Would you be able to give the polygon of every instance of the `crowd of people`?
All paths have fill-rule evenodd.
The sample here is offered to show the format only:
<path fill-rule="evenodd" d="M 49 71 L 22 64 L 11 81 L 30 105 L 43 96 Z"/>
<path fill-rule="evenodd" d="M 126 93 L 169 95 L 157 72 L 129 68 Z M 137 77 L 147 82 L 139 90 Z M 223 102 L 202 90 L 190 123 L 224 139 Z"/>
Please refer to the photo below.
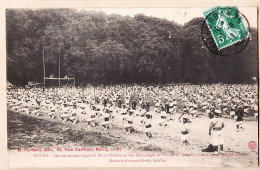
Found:
<path fill-rule="evenodd" d="M 101 127 L 105 131 L 109 130 L 113 126 L 115 121 L 119 121 L 124 128 L 126 134 L 135 133 L 136 130 L 135 125 L 137 123 L 134 117 L 138 117 L 138 123 L 142 125 L 145 140 L 149 140 L 153 134 L 151 130 L 154 125 L 152 122 L 153 116 L 157 115 L 161 118 L 158 124 L 163 129 L 173 122 L 177 115 L 179 121 L 183 127 L 180 133 L 183 145 L 189 144 L 189 135 L 190 131 L 189 126 L 191 119 L 205 115 L 209 117 L 209 135 L 212 135 L 214 148 L 218 150 L 216 146 L 220 145 L 220 150 L 223 150 L 223 140 L 222 129 L 224 128 L 223 115 L 227 115 L 236 120 L 236 129 L 238 132 L 244 128 L 242 123 L 244 116 L 250 116 L 258 118 L 258 94 L 257 85 L 239 84 L 230 85 L 224 84 L 205 84 L 201 85 L 181 84 L 174 84 L 161 86 L 153 85 L 148 86 L 144 85 L 120 85 L 106 86 L 102 85 L 98 86 L 72 87 L 51 87 L 45 88 L 41 87 L 31 88 L 10 88 L 7 93 L 8 109 L 37 116 L 47 115 L 52 119 L 59 119 L 65 122 L 71 122 L 76 125 L 79 122 L 85 122 L 89 128 Z"/>

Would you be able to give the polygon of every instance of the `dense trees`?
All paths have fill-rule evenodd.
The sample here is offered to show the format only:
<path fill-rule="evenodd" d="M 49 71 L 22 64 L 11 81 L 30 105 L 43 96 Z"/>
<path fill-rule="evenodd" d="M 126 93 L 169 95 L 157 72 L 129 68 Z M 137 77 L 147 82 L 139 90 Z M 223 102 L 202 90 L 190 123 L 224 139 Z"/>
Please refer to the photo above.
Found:
<path fill-rule="evenodd" d="M 6 10 L 7 52 L 7 68 L 8 80 L 15 84 L 25 84 L 29 81 L 42 81 L 43 75 L 42 63 L 43 47 L 45 52 L 46 76 L 52 74 L 58 78 L 58 58 L 61 57 L 61 77 L 77 75 L 77 82 L 82 83 L 156 83 L 181 82 L 202 83 L 224 82 L 225 83 L 247 83 L 252 81 L 252 77 L 257 75 L 257 30 L 251 29 L 251 40 L 245 49 L 238 54 L 226 57 L 215 55 L 206 48 L 201 40 L 201 28 L 204 18 L 196 18 L 182 26 L 164 19 L 160 19 L 146 16 L 142 14 L 138 14 L 133 18 L 128 16 L 124 17 L 114 14 L 110 15 L 100 12 L 65 9 L 45 9 L 41 10 Z"/>

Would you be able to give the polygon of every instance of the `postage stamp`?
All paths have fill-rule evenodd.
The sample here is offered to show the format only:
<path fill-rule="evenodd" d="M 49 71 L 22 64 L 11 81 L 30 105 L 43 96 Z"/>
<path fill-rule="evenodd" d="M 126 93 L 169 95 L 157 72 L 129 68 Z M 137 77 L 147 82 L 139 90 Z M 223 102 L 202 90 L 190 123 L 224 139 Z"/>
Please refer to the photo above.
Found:
<path fill-rule="evenodd" d="M 216 44 L 209 27 L 208 26 L 205 19 L 205 21 L 202 23 L 201 32 L 201 37 L 204 44 L 209 51 L 220 56 L 232 56 L 241 52 L 246 48 L 249 42 L 252 38 L 251 34 L 250 37 L 251 38 L 245 38 L 242 40 L 229 46 L 229 47 L 219 50 Z M 244 15 L 240 13 L 241 15 L 241 19 L 246 23 L 248 32 L 252 32 L 250 30 L 249 23 L 247 19 Z"/>
<path fill-rule="evenodd" d="M 221 50 L 238 42 L 242 41 L 242 40 L 247 38 L 250 36 L 249 32 L 246 27 L 242 20 L 239 12 L 237 8 L 235 7 L 215 7 L 203 13 L 206 18 L 206 22 L 209 28 L 215 42 L 218 48 L 218 50 Z"/>

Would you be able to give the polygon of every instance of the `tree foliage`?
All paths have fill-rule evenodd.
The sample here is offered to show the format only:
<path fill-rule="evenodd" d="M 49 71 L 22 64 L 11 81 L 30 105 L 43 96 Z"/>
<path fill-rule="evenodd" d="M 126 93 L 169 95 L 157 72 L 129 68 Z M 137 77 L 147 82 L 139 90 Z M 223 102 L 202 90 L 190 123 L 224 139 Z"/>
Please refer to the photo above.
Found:
<path fill-rule="evenodd" d="M 229 83 L 248 83 L 252 81 L 252 77 L 257 75 L 257 32 L 254 28 L 250 30 L 251 40 L 245 49 L 236 55 L 225 57 L 211 53 L 203 44 L 201 40 L 201 28 L 204 18 L 195 18 L 183 26 L 167 20 L 146 16 L 140 13 L 134 17 L 115 15 L 116 14 L 108 15 L 102 12 L 66 9 L 16 10 L 6 10 L 7 54 L 7 68 L 8 80 L 13 83 L 23 85 L 30 81 L 42 81 L 43 77 L 43 62 L 42 57 L 44 48 L 46 68 L 46 76 L 52 74 L 58 78 L 58 67 L 59 55 L 61 59 L 61 77 L 77 75 L 77 81 L 82 84 L 89 83 L 164 83 L 175 82 L 208 83 L 220 82 Z"/>

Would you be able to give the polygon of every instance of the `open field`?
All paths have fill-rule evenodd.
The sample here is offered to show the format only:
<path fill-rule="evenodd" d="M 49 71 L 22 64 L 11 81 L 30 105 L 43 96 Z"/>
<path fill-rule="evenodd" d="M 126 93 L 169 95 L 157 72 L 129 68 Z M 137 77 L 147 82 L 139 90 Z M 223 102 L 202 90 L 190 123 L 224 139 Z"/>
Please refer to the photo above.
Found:
<path fill-rule="evenodd" d="M 97 146 L 104 147 L 118 147 L 131 152 L 142 152 L 182 154 L 192 154 L 198 156 L 185 157 L 184 161 L 192 162 L 196 162 L 196 166 L 224 166 L 231 167 L 235 166 L 244 167 L 251 167 L 257 166 L 258 157 L 258 153 L 257 149 L 252 151 L 248 147 L 248 141 L 258 141 L 258 121 L 244 121 L 245 130 L 240 132 L 235 132 L 235 121 L 230 119 L 225 119 L 224 138 L 224 154 L 237 154 L 241 156 L 202 157 L 198 157 L 199 154 L 202 154 L 201 149 L 207 147 L 211 142 L 211 138 L 208 134 L 208 129 L 209 121 L 207 117 L 203 116 L 199 118 L 191 119 L 190 130 L 191 128 L 189 146 L 182 146 L 182 143 L 180 139 L 180 122 L 177 120 L 178 114 L 173 116 L 174 120 L 169 122 L 167 127 L 162 128 L 158 125 L 159 115 L 154 114 L 152 122 L 152 130 L 153 136 L 150 140 L 145 141 L 143 129 L 144 129 L 143 125 L 138 123 L 139 116 L 134 118 L 134 125 L 138 132 L 126 135 L 120 116 L 114 118 L 112 128 L 104 132 L 100 126 L 94 127 L 88 127 L 84 119 L 75 125 L 69 122 L 63 122 L 59 119 L 52 120 L 46 115 L 39 117 L 32 115 L 26 115 L 8 110 L 8 149 L 11 150 L 19 148 L 38 148 L 51 147 L 55 148 L 76 147 L 93 147 Z M 176 160 L 181 166 L 182 164 L 181 160 Z"/>

